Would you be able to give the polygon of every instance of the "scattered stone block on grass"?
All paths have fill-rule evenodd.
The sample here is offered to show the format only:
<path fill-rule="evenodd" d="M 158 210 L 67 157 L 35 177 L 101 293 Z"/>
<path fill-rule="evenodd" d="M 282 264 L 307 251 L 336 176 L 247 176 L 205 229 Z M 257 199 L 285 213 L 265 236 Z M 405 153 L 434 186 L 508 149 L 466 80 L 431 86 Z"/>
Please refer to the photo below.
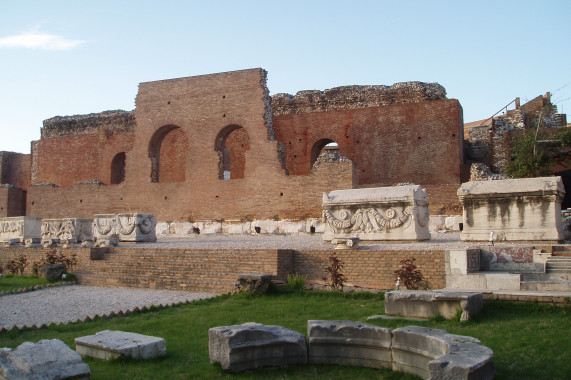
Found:
<path fill-rule="evenodd" d="M 309 364 L 330 364 L 360 366 L 376 368 L 392 368 L 391 357 L 391 345 L 392 335 L 390 329 L 365 323 L 350 321 L 309 320 L 308 325 L 309 357 Z"/>
<path fill-rule="evenodd" d="M 238 280 L 242 291 L 251 293 L 256 294 L 261 294 L 265 293 L 268 289 L 271 282 L 272 275 L 266 274 L 240 274 Z"/>
<path fill-rule="evenodd" d="M 308 364 L 306 340 L 304 335 L 280 326 L 268 326 L 256 323 L 246 323 L 241 325 L 215 327 L 209 330 L 209 353 L 211 363 L 220 363 L 222 369 L 232 372 L 238 372 L 261 367 L 280 367 L 298 364 Z"/>
<path fill-rule="evenodd" d="M 38 270 L 38 276 L 47 280 L 50 281 L 60 280 L 65 272 L 66 270 L 66 265 L 62 263 L 58 264 L 53 264 L 41 266 Z"/>
<path fill-rule="evenodd" d="M 439 315 L 447 319 L 453 319 L 459 311 L 462 311 L 461 320 L 467 320 L 480 312 L 483 307 L 483 294 L 470 292 L 443 292 L 433 291 L 406 290 L 402 291 L 392 291 L 385 294 L 385 313 L 388 315 L 419 318 L 430 318 Z"/>
<path fill-rule="evenodd" d="M 36 343 L 27 342 L 23 343 L 15 349 L 5 348 L 0 348 L 0 378 L 5 379 L 56 380 L 66 380 L 64 379 L 82 380 L 91 378 L 91 372 L 89 366 L 84 362 L 79 354 L 71 349 L 66 344 L 59 340 L 55 339 L 51 340 L 41 340 Z"/>
<path fill-rule="evenodd" d="M 115 359 L 121 357 L 136 359 L 149 359 L 166 356 L 166 342 L 163 338 L 138 334 L 129 332 L 106 330 L 89 336 L 80 337 L 75 339 L 76 350 L 79 354 L 105 360 Z"/>
<path fill-rule="evenodd" d="M 493 352 L 490 348 L 479 345 L 480 341 L 472 337 L 449 334 L 443 330 L 417 326 L 407 326 L 392 331 L 393 336 L 392 345 L 393 370 L 412 373 L 427 379 L 492 379 L 495 374 L 495 367 L 492 361 Z"/>

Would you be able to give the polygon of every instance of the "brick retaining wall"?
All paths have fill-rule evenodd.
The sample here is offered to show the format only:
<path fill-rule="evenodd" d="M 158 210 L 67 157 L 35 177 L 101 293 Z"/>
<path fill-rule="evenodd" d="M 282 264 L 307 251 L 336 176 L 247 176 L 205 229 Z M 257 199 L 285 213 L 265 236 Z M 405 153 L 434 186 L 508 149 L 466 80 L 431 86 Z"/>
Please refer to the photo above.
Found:
<path fill-rule="evenodd" d="M 381 250 L 349 250 L 345 251 L 323 250 L 208 250 L 121 248 L 44 248 L 2 247 L 0 251 L 0 264 L 5 268 L 9 260 L 23 254 L 28 258 L 28 267 L 25 273 L 31 275 L 32 263 L 39 260 L 49 250 L 55 250 L 67 256 L 73 253 L 77 254 L 79 263 L 76 272 L 81 283 L 92 285 L 197 291 L 205 291 L 217 293 L 232 291 L 239 274 L 248 273 L 271 274 L 275 279 L 285 281 L 289 273 L 297 273 L 305 276 L 310 283 L 323 283 L 330 256 L 335 253 L 344 263 L 343 272 L 346 276 L 348 285 L 364 288 L 377 289 L 392 289 L 396 282 L 394 271 L 400 267 L 400 261 L 409 257 L 415 257 L 417 266 L 435 289 L 445 286 L 444 250 L 419 251 Z"/>

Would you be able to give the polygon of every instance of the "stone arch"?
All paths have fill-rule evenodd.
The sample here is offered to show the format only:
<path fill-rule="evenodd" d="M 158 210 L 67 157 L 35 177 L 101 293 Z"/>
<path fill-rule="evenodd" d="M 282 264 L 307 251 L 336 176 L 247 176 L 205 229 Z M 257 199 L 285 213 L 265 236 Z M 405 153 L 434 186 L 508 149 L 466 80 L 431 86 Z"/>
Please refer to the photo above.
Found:
<path fill-rule="evenodd" d="M 311 149 L 311 153 L 310 170 L 312 168 L 320 154 L 321 154 L 326 146 L 333 146 L 335 143 L 338 147 L 338 143 L 331 139 L 325 138 L 319 140 L 315 142 Z"/>
<path fill-rule="evenodd" d="M 158 129 L 153 135 L 149 144 L 149 156 L 151 160 L 151 182 L 184 182 L 186 178 L 186 164 L 189 147 L 189 142 L 186 133 L 179 127 L 175 125 L 167 125 Z"/>
<path fill-rule="evenodd" d="M 244 128 L 235 124 L 224 127 L 218 134 L 215 141 L 215 149 L 220 158 L 219 167 L 219 179 L 235 179 L 244 178 L 246 159 L 245 154 L 250 148 L 250 142 L 248 133 Z"/>
<path fill-rule="evenodd" d="M 111 164 L 111 169 L 110 184 L 118 184 L 122 183 L 125 179 L 126 159 L 126 152 L 120 152 L 113 157 Z"/>

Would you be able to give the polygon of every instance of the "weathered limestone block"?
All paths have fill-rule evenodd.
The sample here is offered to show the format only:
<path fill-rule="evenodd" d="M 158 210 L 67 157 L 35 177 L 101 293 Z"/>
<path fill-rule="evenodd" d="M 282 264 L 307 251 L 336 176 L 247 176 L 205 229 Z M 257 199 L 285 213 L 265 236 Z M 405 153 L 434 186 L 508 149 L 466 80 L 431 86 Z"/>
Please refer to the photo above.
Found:
<path fill-rule="evenodd" d="M 475 181 L 462 184 L 457 193 L 463 208 L 463 230 L 460 237 L 464 241 L 550 241 L 555 242 L 564 240 L 561 213 L 561 202 L 565 191 L 560 177 L 543 177 L 539 178 L 513 179 L 488 181 Z"/>
<path fill-rule="evenodd" d="M 271 282 L 272 275 L 266 274 L 240 274 L 238 280 L 242 291 L 257 294 L 261 294 L 265 293 L 268 289 Z"/>
<path fill-rule="evenodd" d="M 157 222 L 154 214 L 133 213 L 126 213 L 124 214 L 98 214 L 94 216 L 93 227 L 94 236 L 97 240 L 101 239 L 111 241 L 111 239 L 116 239 L 119 241 L 142 242 L 152 242 L 156 241 L 156 236 L 155 229 Z"/>
<path fill-rule="evenodd" d="M 392 334 L 390 329 L 365 323 L 350 321 L 309 320 L 308 325 L 309 357 L 309 364 L 330 364 L 360 366 L 376 368 L 392 368 L 391 351 Z"/>
<path fill-rule="evenodd" d="M 280 326 L 268 326 L 255 323 L 247 323 L 240 325 L 216 327 L 209 329 L 209 353 L 211 363 L 219 363 L 225 371 L 238 372 L 267 366 L 278 367 L 299 364 L 307 364 L 307 347 L 304 335 Z"/>
<path fill-rule="evenodd" d="M 41 234 L 42 240 L 54 239 L 58 239 L 69 242 L 81 242 L 85 240 L 93 240 L 92 225 L 92 219 L 84 218 L 66 218 L 62 219 L 42 219 Z"/>
<path fill-rule="evenodd" d="M 344 190 L 338 190 L 323 194 L 323 215 L 325 223 L 325 231 L 323 235 L 323 240 L 328 241 L 337 238 L 359 237 L 362 241 L 410 240 L 414 241 L 430 239 L 429 226 L 429 214 L 426 193 L 418 184 L 401 186 Z"/>
<path fill-rule="evenodd" d="M 19 243 L 23 243 L 28 239 L 41 239 L 41 227 L 42 219 L 41 217 L 25 216 L 20 216 L 18 217 L 12 217 L 0 218 L 0 241 L 4 242 L 9 241 L 12 239 L 19 239 Z"/>
<path fill-rule="evenodd" d="M 52 340 L 41 340 L 37 343 L 25 342 L 15 349 L 5 348 L 0 348 L 0 378 L 5 379 L 58 380 L 72 379 L 77 380 L 90 379 L 91 372 L 89 366 L 83 362 L 81 356 L 70 348 L 60 340 L 54 339 Z"/>
<path fill-rule="evenodd" d="M 467 320 L 480 312 L 483 307 L 483 297 L 482 293 L 465 292 L 444 292 L 432 291 L 407 290 L 403 291 L 392 291 L 385 294 L 385 313 L 388 315 L 419 318 L 428 318 L 440 315 L 447 319 L 451 319 L 455 317 L 459 311 L 462 311 L 461 320 Z"/>
<path fill-rule="evenodd" d="M 402 371 L 415 374 L 426 379 L 493 379 L 495 372 L 495 367 L 492 362 L 493 352 L 490 348 L 480 345 L 478 340 L 472 337 L 449 334 L 443 330 L 417 326 L 407 326 L 392 331 L 393 336 L 392 343 L 393 370 Z"/>
<path fill-rule="evenodd" d="M 50 281 L 59 280 L 61 279 L 66 270 L 66 265 L 62 263 L 58 264 L 54 264 L 41 266 L 38 270 L 38 276 L 46 279 Z"/>
<path fill-rule="evenodd" d="M 134 359 L 150 359 L 158 357 L 162 357 L 166 355 L 166 342 L 163 338 L 128 332 L 118 331 L 104 330 L 93 335 L 75 338 L 76 350 L 80 355 L 92 357 L 105 360 L 115 359 L 120 357 L 124 357 Z"/>

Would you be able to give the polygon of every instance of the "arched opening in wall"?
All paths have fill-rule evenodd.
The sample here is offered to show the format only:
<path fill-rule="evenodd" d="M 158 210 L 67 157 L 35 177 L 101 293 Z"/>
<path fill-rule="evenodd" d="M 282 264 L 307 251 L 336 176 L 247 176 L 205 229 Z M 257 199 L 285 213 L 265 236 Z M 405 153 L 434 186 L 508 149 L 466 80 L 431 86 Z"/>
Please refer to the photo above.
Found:
<path fill-rule="evenodd" d="M 321 139 L 314 144 L 311 150 L 311 154 L 310 171 L 316 162 L 320 155 L 325 154 L 334 154 L 339 152 L 339 147 L 338 143 L 333 140 L 329 139 Z"/>
<path fill-rule="evenodd" d="M 180 127 L 173 125 L 168 125 L 160 128 L 156 131 L 151 139 L 149 146 L 149 156 L 151 160 L 151 182 L 185 182 L 186 163 L 189 147 L 189 143 L 186 134 Z"/>
<path fill-rule="evenodd" d="M 248 134 L 244 128 L 238 125 L 229 125 L 222 129 L 219 133 L 215 141 L 215 149 L 219 155 L 220 159 L 219 168 L 219 178 L 224 180 L 244 178 L 246 159 L 245 154 L 250 148 L 250 143 Z"/>
<path fill-rule="evenodd" d="M 110 184 L 117 184 L 122 183 L 125 179 L 126 157 L 125 151 L 120 153 L 116 154 L 112 160 L 111 167 L 111 173 Z"/>

